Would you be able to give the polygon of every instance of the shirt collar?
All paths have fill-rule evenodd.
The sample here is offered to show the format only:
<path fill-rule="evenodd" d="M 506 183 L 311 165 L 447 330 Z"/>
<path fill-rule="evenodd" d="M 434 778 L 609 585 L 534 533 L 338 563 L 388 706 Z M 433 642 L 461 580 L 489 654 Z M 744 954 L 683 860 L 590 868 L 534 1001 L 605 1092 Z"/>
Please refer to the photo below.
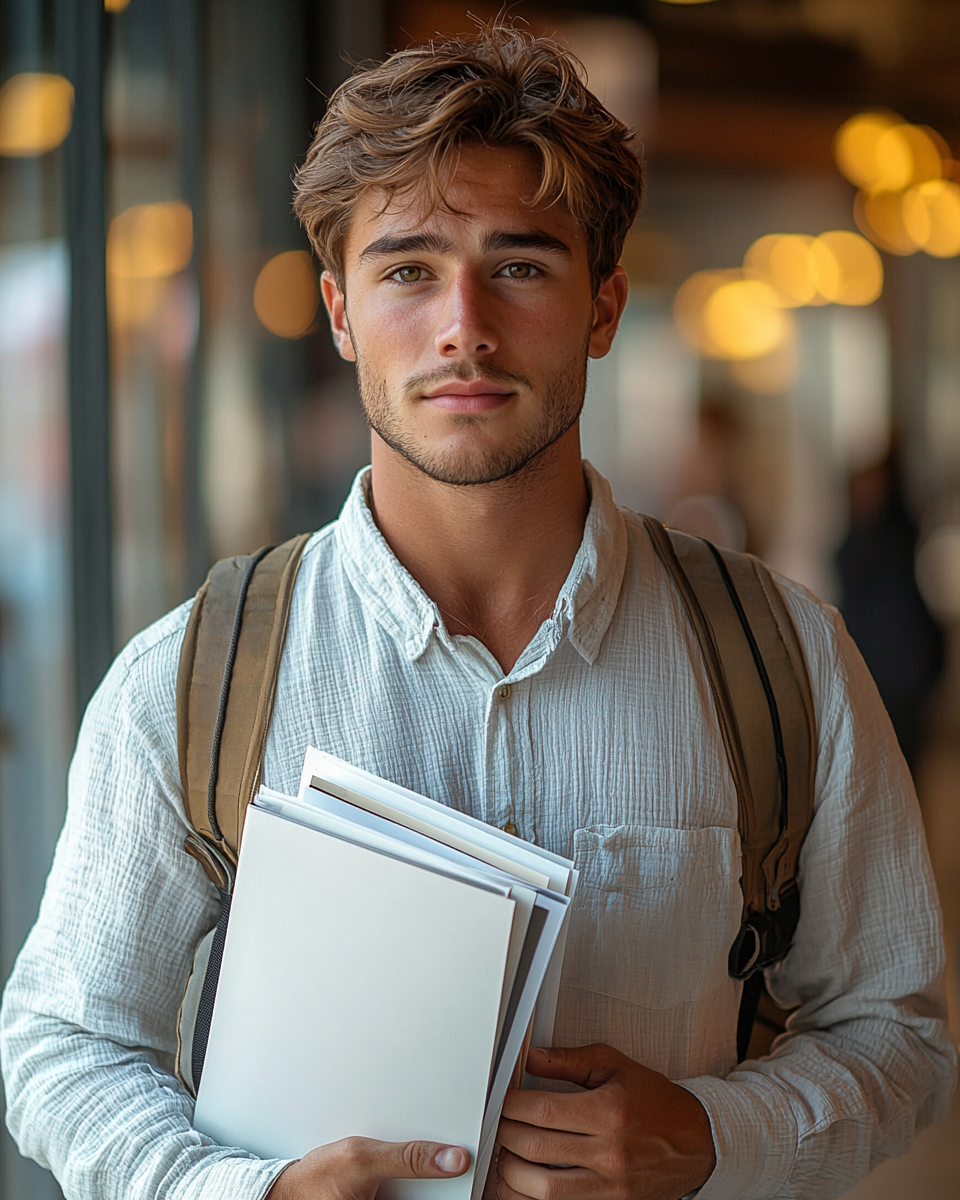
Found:
<path fill-rule="evenodd" d="M 524 663 L 543 633 L 551 633 L 547 640 L 554 646 L 565 636 L 588 663 L 594 662 L 615 610 L 626 563 L 627 537 L 623 516 L 615 504 L 609 482 L 585 460 L 584 474 L 591 499 L 583 539 L 551 616 L 517 664 Z M 336 535 L 346 575 L 365 606 L 411 660 L 419 658 L 442 625 L 438 608 L 396 558 L 374 522 L 368 503 L 370 468 L 366 467 L 357 474 L 337 523 Z"/>

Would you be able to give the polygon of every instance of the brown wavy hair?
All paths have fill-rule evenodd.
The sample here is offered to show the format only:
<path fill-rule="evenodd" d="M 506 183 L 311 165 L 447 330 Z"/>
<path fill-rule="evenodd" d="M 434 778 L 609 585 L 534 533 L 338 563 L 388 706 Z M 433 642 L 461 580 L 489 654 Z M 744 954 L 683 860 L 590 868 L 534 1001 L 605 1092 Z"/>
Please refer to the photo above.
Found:
<path fill-rule="evenodd" d="M 306 160 L 296 174 L 294 209 L 317 255 L 343 288 L 343 244 L 355 203 L 368 188 L 383 192 L 386 205 L 395 194 L 427 192 L 435 206 L 444 203 L 444 191 L 456 169 L 458 149 L 465 144 L 524 148 L 537 155 L 541 181 L 532 206 L 562 202 L 586 234 L 594 288 L 615 268 L 641 200 L 642 170 L 631 129 L 612 115 L 586 87 L 584 68 L 569 50 L 558 42 L 495 20 L 479 28 L 477 34 L 441 40 L 395 53 L 379 64 L 359 67 L 332 95 L 325 115 L 318 124 Z"/>

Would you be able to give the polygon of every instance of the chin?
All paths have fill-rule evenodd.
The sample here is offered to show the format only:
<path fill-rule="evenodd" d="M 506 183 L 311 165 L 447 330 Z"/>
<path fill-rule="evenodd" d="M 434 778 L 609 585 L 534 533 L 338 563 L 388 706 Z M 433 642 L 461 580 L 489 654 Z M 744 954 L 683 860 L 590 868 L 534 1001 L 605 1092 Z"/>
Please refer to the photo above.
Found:
<path fill-rule="evenodd" d="M 488 485 L 511 479 L 519 481 L 543 465 L 545 453 L 577 423 L 582 406 L 582 394 L 570 394 L 567 404 L 552 406 L 531 422 L 465 422 L 454 428 L 418 428 L 392 418 L 392 413 L 365 404 L 368 419 L 374 431 L 384 443 L 424 475 L 438 482 L 461 487 Z"/>
<path fill-rule="evenodd" d="M 433 480 L 450 485 L 467 487 L 493 484 L 519 475 L 530 469 L 542 451 L 543 447 L 532 448 L 527 446 L 510 446 L 451 450 L 418 446 L 415 451 L 394 446 L 411 465 Z"/>

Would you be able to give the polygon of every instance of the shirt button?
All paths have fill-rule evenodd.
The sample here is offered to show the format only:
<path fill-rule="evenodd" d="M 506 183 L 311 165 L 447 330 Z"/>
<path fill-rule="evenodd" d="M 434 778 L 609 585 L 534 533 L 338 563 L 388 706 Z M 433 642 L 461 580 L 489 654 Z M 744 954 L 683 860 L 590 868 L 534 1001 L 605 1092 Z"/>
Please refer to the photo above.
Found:
<path fill-rule="evenodd" d="M 502 685 L 497 692 L 499 699 L 503 701 L 509 698 L 511 691 L 510 685 Z"/>
<path fill-rule="evenodd" d="M 513 821 L 507 821 L 502 827 L 502 831 L 514 837 L 518 836 L 518 831 L 516 826 Z"/>

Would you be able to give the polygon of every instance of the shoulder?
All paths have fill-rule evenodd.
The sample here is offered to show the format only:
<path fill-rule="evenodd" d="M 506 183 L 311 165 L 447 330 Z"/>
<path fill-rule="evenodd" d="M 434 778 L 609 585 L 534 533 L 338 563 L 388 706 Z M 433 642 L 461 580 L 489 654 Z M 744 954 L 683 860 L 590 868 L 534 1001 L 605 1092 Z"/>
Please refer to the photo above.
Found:
<path fill-rule="evenodd" d="M 860 786 L 869 778 L 873 805 L 878 806 L 881 791 L 891 797 L 912 795 L 912 786 L 890 721 L 873 679 L 837 608 L 821 599 L 797 582 L 772 571 L 796 630 L 803 649 L 813 695 L 818 734 L 817 807 L 828 797 L 846 809 L 852 804 Z M 854 786 L 851 774 L 858 774 L 861 780 Z"/>
<path fill-rule="evenodd" d="M 133 637 L 118 654 L 90 702 L 90 708 L 100 708 L 121 702 L 127 705 L 141 694 L 157 700 L 175 686 L 180 652 L 187 623 L 194 601 L 192 597 Z"/>
<path fill-rule="evenodd" d="M 803 585 L 786 576 L 769 564 L 764 562 L 780 592 L 795 627 L 806 657 L 811 675 L 823 676 L 825 682 L 837 660 L 845 630 L 841 616 L 833 605 L 821 599 Z M 631 560 L 644 568 L 650 563 L 659 561 L 642 514 L 621 507 L 621 513 L 626 527 Z M 660 587 L 670 589 L 670 574 L 664 569 L 658 572 L 643 571 L 647 576 L 654 575 Z"/>
<path fill-rule="evenodd" d="M 839 650 L 839 636 L 844 627 L 842 617 L 835 606 L 819 597 L 803 585 L 766 564 L 777 586 L 796 628 L 798 636 L 810 661 L 810 670 L 824 654 L 830 659 L 835 658 Z"/>
<path fill-rule="evenodd" d="M 341 519 L 336 519 L 313 534 L 304 549 L 292 599 L 288 640 L 308 635 L 320 624 L 341 618 L 349 609 L 354 595 L 345 561 L 348 556 L 342 543 Z"/>
<path fill-rule="evenodd" d="M 71 770 L 71 796 L 90 790 L 83 780 L 102 796 L 117 791 L 142 789 L 146 771 L 172 796 L 179 795 L 179 772 L 177 748 L 176 680 L 183 637 L 192 604 L 192 598 L 141 631 L 120 651 L 89 703 L 83 718 Z"/>
<path fill-rule="evenodd" d="M 861 660 L 836 607 L 820 598 L 803 585 L 764 562 L 778 588 L 793 624 L 803 651 L 813 693 L 818 725 L 821 731 L 835 721 L 846 703 L 851 690 L 859 692 L 872 686 Z M 669 571 L 648 569 L 659 561 L 642 515 L 621 508 L 628 536 L 629 557 L 636 566 L 632 583 L 640 582 L 651 594 L 673 593 Z M 672 608 L 678 609 L 678 600 L 674 595 Z"/>
<path fill-rule="evenodd" d="M 134 636 L 119 653 L 106 674 L 91 703 L 109 704 L 121 699 L 126 703 L 139 698 L 149 700 L 151 705 L 175 692 L 180 653 L 186 628 L 195 598 L 191 597 Z M 295 597 L 299 601 L 327 579 L 336 557 L 335 521 L 312 535 L 304 549 L 295 589 Z"/>
<path fill-rule="evenodd" d="M 336 519 L 312 534 L 303 551 L 297 586 L 302 591 L 305 584 L 314 578 L 320 576 L 338 561 L 340 554 L 338 538 L 339 519 Z"/>
<path fill-rule="evenodd" d="M 836 607 L 818 597 L 809 589 L 772 568 L 768 568 L 779 589 L 792 620 L 804 652 L 819 717 L 826 716 L 831 705 L 838 702 L 840 694 L 850 686 L 852 674 L 861 666 L 858 653 L 847 632 L 841 615 Z"/>

